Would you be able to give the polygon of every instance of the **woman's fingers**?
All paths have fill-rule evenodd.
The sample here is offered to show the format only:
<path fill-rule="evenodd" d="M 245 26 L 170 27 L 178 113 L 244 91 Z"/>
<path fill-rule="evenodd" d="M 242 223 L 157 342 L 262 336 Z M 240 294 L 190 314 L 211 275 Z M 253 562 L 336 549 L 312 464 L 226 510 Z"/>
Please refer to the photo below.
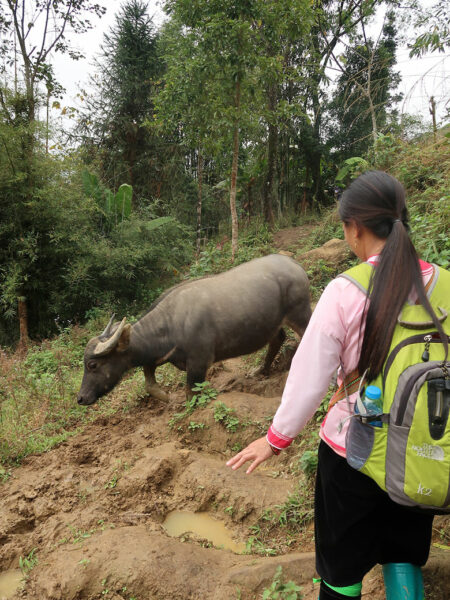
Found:
<path fill-rule="evenodd" d="M 272 451 L 265 437 L 256 440 L 229 460 L 226 465 L 231 467 L 233 470 L 237 470 L 244 464 L 249 461 L 253 461 L 247 470 L 247 474 L 251 473 L 257 466 L 272 456 Z"/>

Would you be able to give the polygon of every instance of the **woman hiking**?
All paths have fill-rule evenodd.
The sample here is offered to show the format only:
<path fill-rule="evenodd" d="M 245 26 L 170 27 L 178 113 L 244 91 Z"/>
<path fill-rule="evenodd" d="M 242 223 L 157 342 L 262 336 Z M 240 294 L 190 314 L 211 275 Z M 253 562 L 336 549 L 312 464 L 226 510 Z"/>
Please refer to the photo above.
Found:
<path fill-rule="evenodd" d="M 382 171 L 368 171 L 357 178 L 341 196 L 339 210 L 347 243 L 360 260 L 374 265 L 370 301 L 366 293 L 345 277 L 338 277 L 328 284 L 317 305 L 292 362 L 280 405 L 266 436 L 256 440 L 227 462 L 234 471 L 249 461 L 247 473 L 251 473 L 259 464 L 288 447 L 316 411 L 327 391 L 334 373 L 338 370 L 338 382 L 343 389 L 343 380 L 350 381 L 360 374 L 368 372 L 367 380 L 372 381 L 380 373 L 387 355 L 398 317 L 407 301 L 423 304 L 439 331 L 444 333 L 428 301 L 425 288 L 434 274 L 433 266 L 419 259 L 408 234 L 408 219 L 404 188 L 395 178 Z M 424 596 L 421 568 L 427 561 L 431 539 L 433 515 L 413 510 L 395 502 L 371 478 L 351 467 L 346 460 L 346 435 L 357 392 L 353 392 L 347 397 L 333 403 L 321 428 L 315 496 L 315 524 L 316 568 L 321 578 L 320 600 L 344 600 L 361 598 L 362 578 L 377 564 L 382 564 L 387 600 L 422 600 Z"/>

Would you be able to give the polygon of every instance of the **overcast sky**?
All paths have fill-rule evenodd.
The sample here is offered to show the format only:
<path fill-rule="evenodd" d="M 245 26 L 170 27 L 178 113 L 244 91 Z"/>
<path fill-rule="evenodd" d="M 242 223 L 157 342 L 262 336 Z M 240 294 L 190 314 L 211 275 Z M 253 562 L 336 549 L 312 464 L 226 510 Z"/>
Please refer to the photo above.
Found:
<path fill-rule="evenodd" d="M 450 64 L 450 53 L 444 54 L 435 53 L 420 59 L 410 59 L 408 48 L 400 48 L 397 53 L 397 61 L 396 69 L 402 74 L 402 82 L 399 89 L 404 95 L 404 99 L 400 106 L 400 111 L 415 114 L 421 114 L 426 121 L 431 121 L 429 110 L 429 102 L 430 96 L 434 96 L 438 107 L 438 121 L 442 120 L 446 111 L 445 105 L 449 102 Z M 99 20 L 93 19 L 94 28 L 86 34 L 79 35 L 77 39 L 77 45 L 86 55 L 85 60 L 73 61 L 66 55 L 57 57 L 54 62 L 55 70 L 58 79 L 68 91 L 64 100 L 65 104 L 76 105 L 75 95 L 87 82 L 89 73 L 93 73 L 92 62 L 93 57 L 99 53 L 104 34 L 115 24 L 115 16 L 124 0 L 108 0 L 106 14 Z M 155 26 L 161 24 L 164 18 L 160 0 L 149 0 L 149 12 L 154 18 Z M 425 0 L 428 5 L 432 0 Z"/>

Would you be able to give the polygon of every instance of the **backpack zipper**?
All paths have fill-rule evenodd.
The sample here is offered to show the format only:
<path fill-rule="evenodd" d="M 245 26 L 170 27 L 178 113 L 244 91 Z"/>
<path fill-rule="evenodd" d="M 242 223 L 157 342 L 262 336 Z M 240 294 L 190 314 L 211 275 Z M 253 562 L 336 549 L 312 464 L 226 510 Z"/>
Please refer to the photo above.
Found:
<path fill-rule="evenodd" d="M 410 394 L 415 384 L 420 377 L 428 371 L 438 368 L 442 368 L 444 363 L 434 360 L 432 364 L 427 364 L 421 369 L 416 373 L 414 377 L 409 379 L 404 389 L 399 403 L 399 407 L 396 420 L 394 424 L 398 426 L 403 424 L 404 417 L 408 404 Z M 450 367 L 450 363 L 446 363 L 446 367 Z"/>
<path fill-rule="evenodd" d="M 383 381 L 383 391 L 384 389 L 388 373 L 394 360 L 401 349 L 408 345 L 423 342 L 425 345 L 425 351 L 421 358 L 425 361 L 429 359 L 424 358 L 424 354 L 428 350 L 430 343 L 443 343 L 439 333 L 435 331 L 427 334 L 418 334 L 407 338 L 401 341 L 391 352 L 388 357 L 383 374 L 382 383 Z M 447 337 L 450 344 L 450 336 L 447 336 Z"/>

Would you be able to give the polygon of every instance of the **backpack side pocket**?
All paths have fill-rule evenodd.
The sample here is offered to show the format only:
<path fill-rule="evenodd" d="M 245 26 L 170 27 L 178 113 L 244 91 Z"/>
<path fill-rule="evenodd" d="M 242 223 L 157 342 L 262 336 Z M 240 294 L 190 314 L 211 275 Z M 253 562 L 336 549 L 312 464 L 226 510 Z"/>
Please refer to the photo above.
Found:
<path fill-rule="evenodd" d="M 363 423 L 359 416 L 355 416 L 351 419 L 347 434 L 346 443 L 346 458 L 349 465 L 373 478 L 383 490 L 385 488 L 385 474 L 386 444 L 387 428 L 373 426 L 368 423 Z"/>

